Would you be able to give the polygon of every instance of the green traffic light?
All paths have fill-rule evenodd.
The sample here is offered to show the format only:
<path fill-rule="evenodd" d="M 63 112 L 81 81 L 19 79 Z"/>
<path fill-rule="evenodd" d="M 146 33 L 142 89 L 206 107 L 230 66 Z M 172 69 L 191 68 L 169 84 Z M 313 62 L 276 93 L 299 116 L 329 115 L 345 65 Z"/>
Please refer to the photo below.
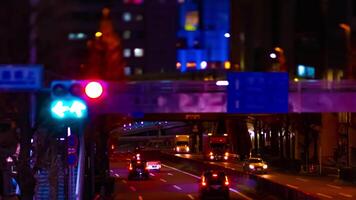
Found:
<path fill-rule="evenodd" d="M 52 101 L 51 106 L 51 111 L 52 117 L 59 119 L 79 119 L 83 118 L 87 116 L 87 107 L 84 101 L 77 99 L 73 99 L 71 100 L 58 100 Z"/>

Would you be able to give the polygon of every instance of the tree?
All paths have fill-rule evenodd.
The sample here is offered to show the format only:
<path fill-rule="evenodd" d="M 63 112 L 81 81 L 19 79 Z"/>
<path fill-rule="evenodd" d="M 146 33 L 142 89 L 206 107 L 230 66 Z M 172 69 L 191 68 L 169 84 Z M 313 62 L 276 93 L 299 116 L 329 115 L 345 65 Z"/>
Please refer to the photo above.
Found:
<path fill-rule="evenodd" d="M 99 26 L 99 31 L 95 34 L 95 38 L 88 41 L 87 45 L 89 51 L 88 58 L 88 62 L 85 70 L 87 74 L 88 78 L 96 78 L 108 80 L 120 80 L 124 79 L 124 67 L 125 63 L 123 59 L 122 52 L 122 43 L 120 38 L 114 29 L 113 23 L 110 16 L 110 11 L 108 8 L 104 8 L 102 12 L 102 17 Z"/>

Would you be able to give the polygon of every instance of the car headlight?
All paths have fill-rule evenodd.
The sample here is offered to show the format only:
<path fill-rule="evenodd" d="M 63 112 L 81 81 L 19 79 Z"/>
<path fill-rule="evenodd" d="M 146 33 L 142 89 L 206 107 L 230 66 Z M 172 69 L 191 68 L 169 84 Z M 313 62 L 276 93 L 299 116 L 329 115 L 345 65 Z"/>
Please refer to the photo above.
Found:
<path fill-rule="evenodd" d="M 254 165 L 250 164 L 249 167 L 250 169 L 254 169 Z"/>
<path fill-rule="evenodd" d="M 268 167 L 265 163 L 263 166 L 263 169 L 267 169 Z"/>

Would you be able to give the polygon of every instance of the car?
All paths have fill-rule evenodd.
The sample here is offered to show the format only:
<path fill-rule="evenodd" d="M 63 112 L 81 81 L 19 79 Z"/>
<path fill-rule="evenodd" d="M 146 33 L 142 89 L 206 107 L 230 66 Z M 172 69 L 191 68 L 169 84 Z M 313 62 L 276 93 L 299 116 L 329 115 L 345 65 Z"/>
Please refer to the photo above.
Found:
<path fill-rule="evenodd" d="M 224 171 L 207 170 L 203 173 L 201 177 L 199 189 L 199 193 L 200 199 L 207 199 L 212 198 L 217 199 L 215 198 L 224 199 L 229 199 L 229 182 L 228 177 L 225 173 Z"/>
<path fill-rule="evenodd" d="M 161 167 L 161 162 L 159 161 L 147 161 L 147 167 L 149 171 L 160 171 Z"/>
<path fill-rule="evenodd" d="M 251 157 L 247 159 L 246 159 L 243 164 L 243 169 L 245 172 L 260 173 L 267 173 L 268 165 L 264 162 L 262 158 L 258 157 Z"/>
<path fill-rule="evenodd" d="M 129 167 L 128 180 L 138 179 L 142 179 L 146 180 L 149 179 L 149 172 L 147 166 L 147 162 L 143 160 L 132 159 L 129 164 Z"/>

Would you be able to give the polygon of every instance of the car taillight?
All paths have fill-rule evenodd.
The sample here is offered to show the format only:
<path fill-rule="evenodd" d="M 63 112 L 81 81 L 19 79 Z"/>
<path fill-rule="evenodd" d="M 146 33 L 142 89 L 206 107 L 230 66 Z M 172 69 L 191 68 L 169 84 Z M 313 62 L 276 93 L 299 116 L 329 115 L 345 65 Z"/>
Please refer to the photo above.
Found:
<path fill-rule="evenodd" d="M 214 177 L 215 177 L 219 176 L 216 174 L 211 175 Z"/>
<path fill-rule="evenodd" d="M 130 171 L 134 168 L 132 168 L 132 164 L 129 165 L 129 169 Z"/>
<path fill-rule="evenodd" d="M 229 177 L 225 176 L 225 186 L 228 186 L 229 184 L 228 178 Z"/>
<path fill-rule="evenodd" d="M 213 152 L 210 152 L 209 155 L 212 156 L 213 156 Z"/>
<path fill-rule="evenodd" d="M 206 176 L 202 176 L 202 183 L 201 181 L 202 186 L 206 186 L 205 177 Z"/>

